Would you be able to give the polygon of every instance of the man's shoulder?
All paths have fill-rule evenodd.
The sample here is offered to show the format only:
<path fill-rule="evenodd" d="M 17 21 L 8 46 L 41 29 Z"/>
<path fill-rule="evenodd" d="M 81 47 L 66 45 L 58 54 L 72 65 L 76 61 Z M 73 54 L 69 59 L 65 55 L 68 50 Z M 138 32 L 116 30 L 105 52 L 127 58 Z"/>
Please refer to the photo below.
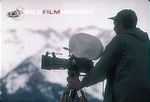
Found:
<path fill-rule="evenodd" d="M 123 33 L 119 34 L 116 36 L 116 39 L 123 39 L 131 37 L 131 35 Z"/>
<path fill-rule="evenodd" d="M 134 37 L 132 35 L 126 34 L 121 33 L 121 34 L 116 35 L 113 39 L 112 42 L 118 42 L 118 43 L 122 42 L 126 42 L 130 40 L 133 40 Z"/>
<path fill-rule="evenodd" d="M 124 40 L 129 38 L 129 35 L 123 34 L 119 34 L 115 36 L 112 40 L 112 42 L 123 42 Z"/>

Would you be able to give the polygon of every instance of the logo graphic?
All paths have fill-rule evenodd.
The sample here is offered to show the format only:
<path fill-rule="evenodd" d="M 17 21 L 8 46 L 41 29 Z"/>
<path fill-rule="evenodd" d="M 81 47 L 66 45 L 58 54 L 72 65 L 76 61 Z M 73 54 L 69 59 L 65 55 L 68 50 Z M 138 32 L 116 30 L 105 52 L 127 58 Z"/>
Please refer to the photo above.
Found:
<path fill-rule="evenodd" d="M 19 20 L 23 18 L 24 17 L 23 8 L 19 7 L 21 8 L 16 8 L 16 10 L 8 12 L 7 15 L 9 17 L 14 19 L 15 20 Z"/>
<path fill-rule="evenodd" d="M 26 15 L 82 15 L 93 14 L 93 10 L 78 10 L 80 9 L 76 10 L 68 10 L 54 9 L 25 9 L 21 7 L 17 8 L 15 8 L 17 9 L 9 12 L 7 12 L 7 17 L 11 18 L 15 20 L 20 20 L 21 19 Z"/>

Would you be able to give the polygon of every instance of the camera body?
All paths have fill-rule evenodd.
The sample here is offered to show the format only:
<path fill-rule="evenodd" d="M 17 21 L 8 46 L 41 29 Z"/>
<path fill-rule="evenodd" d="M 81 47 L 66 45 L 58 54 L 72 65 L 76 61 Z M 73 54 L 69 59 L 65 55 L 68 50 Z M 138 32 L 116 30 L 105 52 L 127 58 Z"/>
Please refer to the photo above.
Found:
<path fill-rule="evenodd" d="M 92 69 L 93 68 L 93 64 L 92 60 L 91 60 L 84 58 L 78 58 L 73 55 L 69 57 L 71 58 L 67 59 L 61 58 L 56 57 L 55 52 L 52 53 L 52 56 L 49 56 L 49 52 L 45 52 L 47 53 L 44 55 L 42 55 L 42 60 L 41 67 L 42 69 L 51 70 L 57 70 L 66 69 L 70 72 L 82 73 L 86 73 Z"/>

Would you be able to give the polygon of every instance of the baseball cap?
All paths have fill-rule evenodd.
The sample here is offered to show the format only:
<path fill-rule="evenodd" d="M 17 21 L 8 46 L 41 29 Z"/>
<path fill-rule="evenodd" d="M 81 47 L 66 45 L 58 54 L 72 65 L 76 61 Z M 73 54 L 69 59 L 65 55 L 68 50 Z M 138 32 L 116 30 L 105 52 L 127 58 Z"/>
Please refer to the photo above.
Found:
<path fill-rule="evenodd" d="M 115 21 L 119 21 L 123 23 L 125 25 L 127 25 L 136 26 L 137 22 L 137 16 L 135 12 L 133 10 L 129 9 L 123 9 L 125 10 L 120 10 L 122 11 L 118 12 L 116 16 L 108 18 L 109 19 L 111 19 Z"/>

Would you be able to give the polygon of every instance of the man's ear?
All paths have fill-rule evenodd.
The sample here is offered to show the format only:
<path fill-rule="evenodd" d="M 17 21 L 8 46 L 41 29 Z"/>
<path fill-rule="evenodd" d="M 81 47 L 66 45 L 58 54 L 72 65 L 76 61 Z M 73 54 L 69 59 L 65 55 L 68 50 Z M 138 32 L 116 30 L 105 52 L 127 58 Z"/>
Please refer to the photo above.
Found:
<path fill-rule="evenodd" d="M 123 24 L 123 23 L 120 22 L 119 24 L 119 28 L 120 30 L 124 30 L 125 28 Z"/>

